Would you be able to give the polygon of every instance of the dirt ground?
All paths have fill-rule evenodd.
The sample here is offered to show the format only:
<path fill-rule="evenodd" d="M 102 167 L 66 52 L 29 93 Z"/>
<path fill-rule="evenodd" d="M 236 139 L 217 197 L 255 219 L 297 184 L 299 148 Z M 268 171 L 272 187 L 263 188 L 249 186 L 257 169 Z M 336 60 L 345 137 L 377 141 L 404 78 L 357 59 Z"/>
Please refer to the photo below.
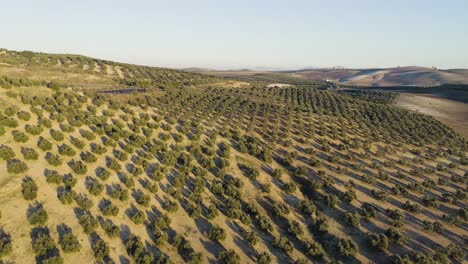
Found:
<path fill-rule="evenodd" d="M 468 138 L 468 104 L 463 103 L 437 97 L 433 95 L 429 95 L 408 93 L 401 93 L 399 97 L 396 100 L 396 106 L 421 113 L 433 116 L 433 117 L 447 125 L 466 138 Z"/>

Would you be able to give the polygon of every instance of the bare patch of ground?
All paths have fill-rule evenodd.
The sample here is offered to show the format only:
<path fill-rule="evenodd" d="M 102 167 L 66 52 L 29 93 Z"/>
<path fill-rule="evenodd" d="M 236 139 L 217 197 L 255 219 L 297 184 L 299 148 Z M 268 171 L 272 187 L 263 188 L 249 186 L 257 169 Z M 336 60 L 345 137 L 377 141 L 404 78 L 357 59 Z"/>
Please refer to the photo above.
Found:
<path fill-rule="evenodd" d="M 437 97 L 432 95 L 427 95 L 407 93 L 402 93 L 396 100 L 396 106 L 424 114 L 430 115 L 449 126 L 466 138 L 468 138 L 468 106 L 467 104 Z"/>
<path fill-rule="evenodd" d="M 362 86 L 422 86 L 427 87 L 432 86 L 436 86 L 444 84 L 468 84 L 468 73 L 464 70 L 443 70 L 431 68 L 419 67 L 398 67 L 396 68 L 374 69 L 325 69 L 303 70 L 294 72 L 293 75 L 312 80 L 330 80 L 336 82 Z"/>
<path fill-rule="evenodd" d="M 273 84 L 268 84 L 267 87 L 270 88 L 276 87 L 281 88 L 288 87 L 292 86 L 290 84 L 276 83 L 271 83 Z"/>

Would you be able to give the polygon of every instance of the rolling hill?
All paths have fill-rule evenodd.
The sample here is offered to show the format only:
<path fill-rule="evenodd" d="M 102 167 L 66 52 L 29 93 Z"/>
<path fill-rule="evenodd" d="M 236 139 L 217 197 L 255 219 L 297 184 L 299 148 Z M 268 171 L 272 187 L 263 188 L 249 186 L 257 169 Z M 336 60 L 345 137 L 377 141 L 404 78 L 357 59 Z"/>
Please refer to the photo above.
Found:
<path fill-rule="evenodd" d="M 396 68 L 372 69 L 325 69 L 303 70 L 290 72 L 292 76 L 302 77 L 311 80 L 326 80 L 353 85 L 364 86 L 437 86 L 445 84 L 468 84 L 468 70 L 459 69 L 443 70 L 420 67 L 400 67 Z"/>
<path fill-rule="evenodd" d="M 115 62 L 87 57 L 88 56 L 65 54 L 54 54 L 40 53 L 28 51 L 12 51 L 4 49 L 0 49 L 0 76 L 5 76 L 11 79 L 23 79 L 27 82 L 44 83 L 48 83 L 53 82 L 63 86 L 67 86 L 75 88 L 92 89 L 104 89 L 120 87 L 171 88 L 176 88 L 213 83 L 224 83 L 225 80 L 204 74 L 192 73 L 173 69 L 135 65 Z"/>

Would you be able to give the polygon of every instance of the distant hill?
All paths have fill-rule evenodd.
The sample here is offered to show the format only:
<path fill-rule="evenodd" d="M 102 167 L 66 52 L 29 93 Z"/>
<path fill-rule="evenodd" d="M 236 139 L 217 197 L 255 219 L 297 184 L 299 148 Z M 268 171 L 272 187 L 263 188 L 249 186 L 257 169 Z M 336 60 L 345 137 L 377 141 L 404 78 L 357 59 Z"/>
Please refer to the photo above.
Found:
<path fill-rule="evenodd" d="M 456 69 L 442 70 L 430 68 L 412 66 L 412 67 L 385 68 L 379 69 L 310 69 L 289 72 L 293 76 L 306 78 L 310 80 L 329 80 L 335 82 L 345 83 L 354 85 L 371 86 L 436 86 L 444 84 L 468 84 L 468 70 L 464 69 Z"/>

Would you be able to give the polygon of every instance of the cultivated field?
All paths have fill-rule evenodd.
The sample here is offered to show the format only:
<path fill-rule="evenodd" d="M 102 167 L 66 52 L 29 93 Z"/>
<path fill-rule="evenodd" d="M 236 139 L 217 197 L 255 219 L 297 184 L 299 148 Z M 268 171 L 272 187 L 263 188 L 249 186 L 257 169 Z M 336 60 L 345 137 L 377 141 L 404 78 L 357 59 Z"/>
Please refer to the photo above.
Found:
<path fill-rule="evenodd" d="M 148 72 L 126 84 L 136 92 L 126 93 L 102 93 L 102 89 L 92 89 L 63 80 L 55 86 L 53 80 L 32 80 L 25 76 L 2 77 L 0 95 L 0 262 L 9 263 L 338 263 L 465 263 L 468 212 L 466 187 L 468 176 L 467 141 L 461 136 L 435 118 L 392 106 L 397 94 L 378 92 L 342 92 L 327 90 L 328 84 L 269 74 L 229 79 L 175 71 L 162 73 L 165 83 Z M 29 55 L 20 66 L 32 72 L 28 63 L 46 55 Z M 121 86 L 130 79 L 112 79 Z M 189 76 L 192 81 L 182 85 Z"/>
<path fill-rule="evenodd" d="M 395 103 L 396 106 L 400 107 L 432 116 L 451 127 L 466 138 L 468 138 L 468 104 L 454 101 L 429 95 L 423 95 L 407 93 L 402 93 L 397 99 Z"/>

